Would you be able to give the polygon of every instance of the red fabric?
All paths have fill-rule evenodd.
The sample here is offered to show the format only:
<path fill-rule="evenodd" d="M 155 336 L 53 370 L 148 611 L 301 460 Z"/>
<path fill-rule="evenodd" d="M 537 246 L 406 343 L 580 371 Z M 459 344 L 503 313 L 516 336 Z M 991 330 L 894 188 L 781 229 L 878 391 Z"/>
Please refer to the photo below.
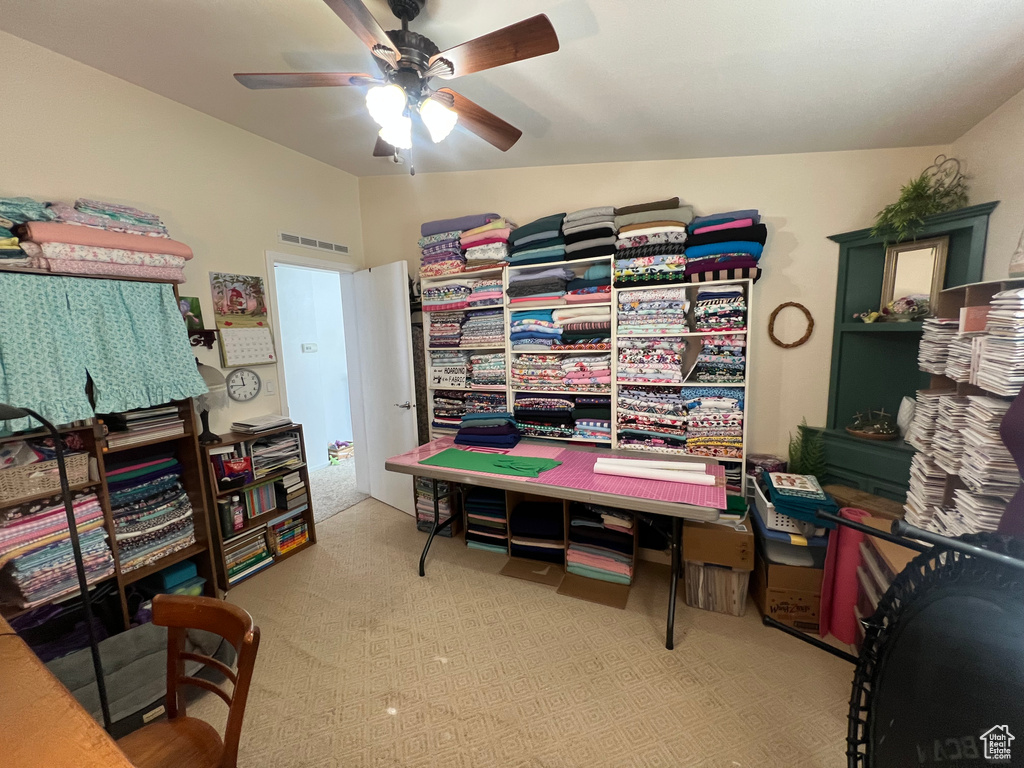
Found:
<path fill-rule="evenodd" d="M 861 563 L 859 545 L 866 535 L 845 526 L 840 525 L 830 534 L 822 585 L 819 622 L 819 630 L 822 637 L 830 633 L 843 643 L 855 644 L 857 634 L 854 607 L 857 603 L 858 583 L 856 572 Z M 852 508 L 842 508 L 839 513 L 843 518 L 855 522 L 863 522 L 869 515 L 868 511 Z"/>

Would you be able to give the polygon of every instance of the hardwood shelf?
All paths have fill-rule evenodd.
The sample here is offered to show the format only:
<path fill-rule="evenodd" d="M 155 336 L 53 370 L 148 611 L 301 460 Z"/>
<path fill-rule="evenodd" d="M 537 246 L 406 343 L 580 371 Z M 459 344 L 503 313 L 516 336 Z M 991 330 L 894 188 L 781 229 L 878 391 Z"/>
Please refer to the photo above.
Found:
<path fill-rule="evenodd" d="M 291 512 L 279 508 L 275 508 L 244 521 L 242 528 L 233 531 L 231 537 L 223 540 L 225 544 L 232 544 L 236 538 L 245 534 L 265 524 L 272 522 L 276 519 L 290 517 L 296 515 L 303 515 L 306 510 Z"/>
<path fill-rule="evenodd" d="M 128 445 L 121 445 L 114 447 L 106 446 L 106 439 L 103 438 L 102 454 L 114 454 L 123 452 L 138 448 L 146 447 L 171 442 L 175 442 L 192 437 L 191 432 L 186 429 L 185 433 L 177 435 L 157 438 Z"/>
<path fill-rule="evenodd" d="M 215 495 L 219 497 L 242 493 L 253 488 L 282 478 L 305 467 L 305 464 L 301 464 L 295 467 L 271 473 L 260 479 L 236 488 L 224 490 L 216 490 Z"/>
<path fill-rule="evenodd" d="M 179 562 L 190 558 L 207 550 L 207 546 L 199 541 L 181 550 L 172 553 L 149 565 L 143 566 L 123 574 L 122 579 L 123 583 L 128 584 L 136 582 Z M 197 515 L 194 510 L 193 516 Z"/>

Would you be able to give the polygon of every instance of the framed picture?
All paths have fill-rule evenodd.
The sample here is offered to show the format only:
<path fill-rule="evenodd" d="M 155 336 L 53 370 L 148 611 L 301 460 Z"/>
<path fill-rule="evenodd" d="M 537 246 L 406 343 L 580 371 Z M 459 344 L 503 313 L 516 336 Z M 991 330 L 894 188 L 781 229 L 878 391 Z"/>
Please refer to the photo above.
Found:
<path fill-rule="evenodd" d="M 190 332 L 204 329 L 204 325 L 201 308 L 198 297 L 187 297 L 183 296 L 179 298 L 179 309 L 186 324 L 187 330 Z"/>

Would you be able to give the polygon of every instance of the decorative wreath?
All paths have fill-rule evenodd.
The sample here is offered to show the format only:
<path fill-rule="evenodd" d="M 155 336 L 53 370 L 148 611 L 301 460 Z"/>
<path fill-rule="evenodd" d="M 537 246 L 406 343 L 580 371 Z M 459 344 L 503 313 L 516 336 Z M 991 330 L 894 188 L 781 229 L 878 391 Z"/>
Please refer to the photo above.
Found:
<path fill-rule="evenodd" d="M 768 327 L 768 334 L 773 343 L 782 348 L 794 348 L 800 346 L 808 341 L 813 331 L 814 325 L 814 321 L 808 309 L 802 304 L 795 302 L 785 302 L 774 309 L 770 316 Z M 794 307 L 800 310 L 806 318 L 807 322 L 807 328 L 803 336 L 796 341 L 789 343 L 782 342 L 775 334 L 774 329 L 775 320 L 780 311 L 788 307 Z"/>

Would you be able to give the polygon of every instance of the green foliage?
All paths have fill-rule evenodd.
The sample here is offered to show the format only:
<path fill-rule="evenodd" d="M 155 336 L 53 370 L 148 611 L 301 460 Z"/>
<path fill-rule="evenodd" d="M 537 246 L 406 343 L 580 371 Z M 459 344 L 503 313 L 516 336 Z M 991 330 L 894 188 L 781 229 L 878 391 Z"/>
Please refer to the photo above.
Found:
<path fill-rule="evenodd" d="M 896 202 L 886 206 L 879 212 L 872 230 L 872 235 L 890 238 L 897 242 L 914 237 L 924 227 L 924 220 L 928 216 L 964 207 L 968 204 L 968 195 L 965 177 L 958 174 L 954 177 L 933 173 L 929 169 L 902 187 L 900 197 Z"/>
<path fill-rule="evenodd" d="M 805 419 L 803 419 L 795 437 L 790 433 L 788 452 L 788 471 L 795 474 L 803 474 L 812 475 L 820 480 L 824 476 L 826 467 L 824 439 L 820 431 L 809 428 Z"/>

